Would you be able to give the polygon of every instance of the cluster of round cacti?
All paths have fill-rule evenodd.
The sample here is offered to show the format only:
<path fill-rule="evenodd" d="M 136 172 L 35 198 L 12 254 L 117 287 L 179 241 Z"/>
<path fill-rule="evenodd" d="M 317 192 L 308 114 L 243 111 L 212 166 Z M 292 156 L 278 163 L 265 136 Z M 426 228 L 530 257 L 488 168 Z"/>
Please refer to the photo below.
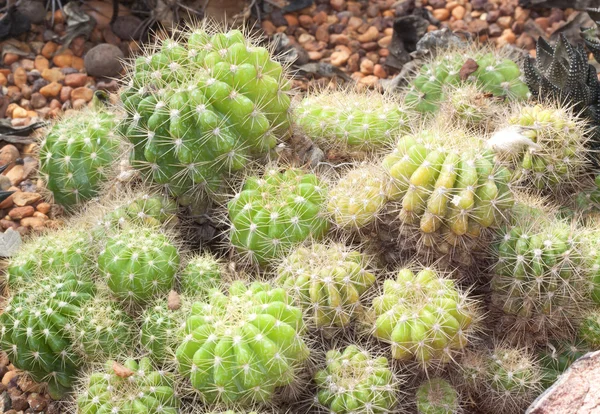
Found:
<path fill-rule="evenodd" d="M 310 93 L 291 105 L 291 84 L 281 64 L 264 48 L 238 30 L 220 31 L 208 25 L 159 40 L 130 64 L 117 107 L 97 108 L 56 122 L 41 145 L 41 170 L 55 201 L 68 207 L 74 218 L 65 217 L 65 229 L 30 238 L 6 264 L 7 299 L 0 314 L 0 346 L 15 367 L 48 384 L 53 397 L 69 397 L 72 411 L 85 413 L 366 414 L 405 412 L 448 414 L 473 412 L 519 414 L 584 352 L 600 349 L 600 252 L 600 228 L 596 208 L 600 179 L 591 187 L 587 126 L 565 105 L 530 102 L 518 63 L 498 52 L 467 47 L 441 50 L 415 75 L 405 94 L 392 95 L 348 89 Z"/>

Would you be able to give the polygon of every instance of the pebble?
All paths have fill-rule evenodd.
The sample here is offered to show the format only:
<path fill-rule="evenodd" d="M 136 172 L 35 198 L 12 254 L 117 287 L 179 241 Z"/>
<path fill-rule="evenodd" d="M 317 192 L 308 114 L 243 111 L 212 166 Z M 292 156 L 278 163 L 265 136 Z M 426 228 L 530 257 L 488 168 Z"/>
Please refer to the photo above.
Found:
<path fill-rule="evenodd" d="M 84 61 L 85 69 L 90 76 L 105 77 L 113 77 L 118 75 L 122 69 L 122 65 L 121 61 L 125 56 L 119 47 L 108 44 L 99 44 L 87 52 Z"/>
<path fill-rule="evenodd" d="M 31 206 L 24 206 L 22 207 L 18 207 L 11 209 L 8 213 L 9 217 L 13 220 L 20 220 L 24 218 L 33 216 L 35 209 Z"/>
<path fill-rule="evenodd" d="M 31 205 L 35 203 L 41 199 L 41 195 L 37 193 L 23 192 L 18 192 L 13 195 L 13 201 L 16 206 L 22 207 Z"/>
<path fill-rule="evenodd" d="M 74 89 L 73 90 L 70 96 L 72 100 L 76 100 L 81 99 L 85 100 L 85 102 L 90 102 L 93 96 L 93 91 L 90 89 L 86 87 L 79 87 Z"/>
<path fill-rule="evenodd" d="M 443 22 L 448 20 L 450 16 L 450 11 L 446 9 L 435 9 L 432 13 L 434 18 L 438 20 Z"/>
<path fill-rule="evenodd" d="M 70 50 L 66 50 L 60 54 L 56 55 L 52 58 L 52 61 L 54 65 L 59 67 L 60 68 L 68 67 L 72 66 L 73 62 L 73 55 L 71 51 Z"/>
<path fill-rule="evenodd" d="M 58 50 L 59 46 L 59 45 L 51 41 L 46 43 L 43 47 L 41 51 L 41 55 L 47 59 L 51 59 L 56 51 Z"/>
<path fill-rule="evenodd" d="M 452 9 L 451 15 L 457 20 L 462 20 L 464 17 L 466 13 L 466 8 L 461 5 L 459 5 Z"/>
<path fill-rule="evenodd" d="M 25 217 L 20 220 L 20 222 L 21 226 L 25 227 L 34 228 L 43 228 L 46 220 L 47 220 L 47 216 L 46 218 L 38 217 Z M 40 214 L 42 213 L 34 212 L 33 214 L 37 213 Z M 14 211 L 14 208 L 13 210 L 10 211 Z"/>
<path fill-rule="evenodd" d="M 20 156 L 19 150 L 15 146 L 11 144 L 7 144 L 0 149 L 0 167 L 5 165 L 14 163 Z M 13 167 L 9 167 L 9 169 L 11 168 Z"/>
<path fill-rule="evenodd" d="M 361 61 L 360 66 L 360 72 L 366 75 L 371 74 L 373 73 L 374 65 L 374 63 L 370 60 L 365 58 Z"/>
<path fill-rule="evenodd" d="M 31 106 L 35 109 L 40 109 L 46 106 L 48 102 L 46 98 L 41 94 L 41 93 L 37 92 L 32 94 L 31 99 Z"/>
<path fill-rule="evenodd" d="M 27 75 L 26 71 L 24 67 L 19 67 L 14 71 L 13 76 L 13 81 L 14 85 L 20 88 L 22 88 L 27 82 Z"/>
<path fill-rule="evenodd" d="M 339 67 L 343 65 L 347 62 L 350 57 L 350 50 L 348 47 L 341 45 L 337 46 L 336 45 L 335 51 L 332 53 L 331 58 L 331 64 L 335 66 Z"/>
<path fill-rule="evenodd" d="M 63 86 L 55 81 L 54 81 L 49 84 L 45 86 L 40 89 L 40 92 L 44 97 L 49 98 L 53 98 L 59 96 L 61 90 Z"/>
<path fill-rule="evenodd" d="M 41 202 L 36 206 L 36 210 L 41 213 L 46 215 L 50 212 L 52 205 L 51 207 L 50 203 L 45 202 Z"/>
<path fill-rule="evenodd" d="M 370 26 L 366 32 L 361 35 L 357 38 L 359 42 L 364 43 L 376 41 L 379 36 L 379 31 L 376 27 L 372 26 Z"/>
<path fill-rule="evenodd" d="M 82 73 L 72 73 L 65 76 L 64 83 L 67 86 L 76 88 L 84 86 L 87 82 L 87 75 Z"/>
<path fill-rule="evenodd" d="M 45 69 L 49 69 L 50 62 L 43 56 L 39 55 L 35 57 L 34 65 L 35 69 L 41 72 Z"/>
<path fill-rule="evenodd" d="M 48 69 L 44 69 L 41 73 L 42 78 L 50 82 L 59 82 L 65 79 L 65 75 L 59 70 L 55 68 L 50 69 L 49 67 Z"/>

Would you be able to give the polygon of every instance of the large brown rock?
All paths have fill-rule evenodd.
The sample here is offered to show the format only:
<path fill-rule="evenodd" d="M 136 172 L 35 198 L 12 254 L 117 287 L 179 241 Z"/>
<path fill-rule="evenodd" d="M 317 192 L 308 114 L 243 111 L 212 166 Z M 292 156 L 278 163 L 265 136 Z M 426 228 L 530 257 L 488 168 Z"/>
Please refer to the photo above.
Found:
<path fill-rule="evenodd" d="M 573 363 L 570 367 L 564 374 L 560 376 L 556 383 L 533 402 L 526 412 L 526 414 L 596 414 L 600 413 L 600 351 L 595 351 L 585 355 Z"/>

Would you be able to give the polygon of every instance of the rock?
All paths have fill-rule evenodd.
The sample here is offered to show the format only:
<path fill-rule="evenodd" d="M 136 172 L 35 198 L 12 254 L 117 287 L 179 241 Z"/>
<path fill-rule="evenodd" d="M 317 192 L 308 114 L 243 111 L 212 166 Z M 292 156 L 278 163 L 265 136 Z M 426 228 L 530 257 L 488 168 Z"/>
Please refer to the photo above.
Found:
<path fill-rule="evenodd" d="M 341 11 L 345 9 L 346 7 L 346 1 L 344 0 L 330 0 L 330 4 L 333 9 L 337 11 Z"/>
<path fill-rule="evenodd" d="M 19 394 L 21 395 L 10 395 L 12 407 L 12 409 L 18 411 L 22 411 L 26 410 L 29 406 L 28 402 L 27 401 L 27 397 L 23 394 Z"/>
<path fill-rule="evenodd" d="M 350 50 L 348 47 L 340 45 L 341 46 L 336 46 L 335 51 L 332 53 L 331 58 L 331 64 L 338 67 L 343 66 L 348 60 L 350 56 Z"/>
<path fill-rule="evenodd" d="M 75 88 L 84 86 L 86 84 L 87 80 L 87 75 L 82 73 L 72 73 L 65 76 L 64 83 L 67 86 Z"/>
<path fill-rule="evenodd" d="M 4 146 L 0 149 L 0 167 L 5 165 L 14 163 L 20 156 L 19 150 L 13 145 L 9 144 Z M 6 170 L 9 171 L 11 167 Z"/>
<path fill-rule="evenodd" d="M 14 229 L 18 228 L 19 225 L 15 222 L 11 220 L 1 219 L 0 220 L 0 228 L 1 226 L 3 230 L 6 230 L 10 228 Z"/>
<path fill-rule="evenodd" d="M 35 209 L 31 206 L 24 206 L 22 207 L 16 207 L 12 209 L 8 212 L 9 217 L 13 220 L 20 220 L 24 218 L 33 216 Z"/>
<path fill-rule="evenodd" d="M 261 24 L 261 26 L 266 35 L 271 36 L 275 33 L 277 29 L 275 25 L 269 20 L 263 20 Z"/>
<path fill-rule="evenodd" d="M 287 14 L 283 16 L 288 22 L 289 27 L 290 26 L 297 26 L 298 24 L 302 27 L 306 29 L 309 29 L 313 23 L 313 21 L 311 17 L 307 15 L 300 15 L 297 19 L 296 17 L 292 15 Z"/>
<path fill-rule="evenodd" d="M 8 385 L 11 380 L 15 377 L 17 376 L 17 372 L 13 370 L 9 371 L 3 376 L 1 383 L 5 385 Z"/>
<path fill-rule="evenodd" d="M 0 86 L 6 86 L 8 82 L 7 78 L 6 77 L 3 73 L 0 73 Z"/>
<path fill-rule="evenodd" d="M 118 47 L 121 43 L 121 39 L 114 33 L 110 27 L 108 27 L 104 29 L 103 28 L 102 32 L 104 40 L 106 43 L 114 45 Z"/>
<path fill-rule="evenodd" d="M 483 20 L 479 19 L 475 19 L 468 23 L 468 31 L 477 35 L 481 35 L 485 34 L 488 30 L 489 27 L 487 22 Z"/>
<path fill-rule="evenodd" d="M 13 200 L 14 204 L 20 207 L 31 205 L 35 203 L 41 199 L 41 195 L 37 193 L 25 192 L 18 192 L 13 195 Z"/>
<path fill-rule="evenodd" d="M 22 182 L 27 176 L 25 173 L 25 169 L 23 165 L 17 164 L 6 173 L 6 178 L 7 176 L 10 180 L 12 185 L 16 186 Z"/>
<path fill-rule="evenodd" d="M 329 25 L 327 24 L 323 24 L 318 27 L 315 33 L 315 38 L 319 41 L 327 43 L 329 42 L 330 35 L 329 34 Z"/>
<path fill-rule="evenodd" d="M 373 74 L 378 77 L 378 78 L 383 79 L 387 78 L 387 73 L 381 64 L 376 64 L 374 67 Z"/>
<path fill-rule="evenodd" d="M 600 351 L 597 351 L 588 353 L 577 360 L 560 376 L 556 382 L 533 402 L 526 411 L 526 414 L 597 414 L 600 406 Z"/>
<path fill-rule="evenodd" d="M 54 68 L 50 69 L 44 69 L 41 73 L 42 78 L 50 82 L 59 82 L 65 79 L 65 75 L 58 69 L 57 68 Z"/>
<path fill-rule="evenodd" d="M 58 50 L 59 45 L 51 41 L 45 44 L 41 51 L 41 55 L 47 59 L 51 59 L 56 51 Z"/>
<path fill-rule="evenodd" d="M 62 85 L 56 82 L 51 82 L 51 83 L 45 86 L 40 89 L 40 92 L 44 97 L 49 98 L 53 98 L 58 97 L 62 88 Z"/>
<path fill-rule="evenodd" d="M 48 220 L 48 216 L 45 214 L 38 211 L 35 211 L 33 215 L 34 218 L 42 218 L 40 219 Z"/>
<path fill-rule="evenodd" d="M 32 93 L 39 92 L 41 89 L 42 88 L 50 83 L 44 79 L 40 78 L 33 82 L 32 89 Z"/>
<path fill-rule="evenodd" d="M 35 109 L 39 109 L 45 107 L 47 104 L 47 100 L 41 93 L 37 92 L 31 95 L 31 106 Z"/>
<path fill-rule="evenodd" d="M 85 69 L 90 76 L 105 77 L 113 77 L 118 75 L 122 68 L 122 63 L 121 61 L 124 57 L 123 52 L 116 46 L 104 43 L 96 46 L 87 53 L 84 60 Z"/>
<path fill-rule="evenodd" d="M 87 106 L 87 101 L 84 99 L 76 99 L 72 101 L 72 109 L 76 110 L 80 110 Z"/>
<path fill-rule="evenodd" d="M 46 202 L 41 202 L 36 206 L 36 210 L 41 213 L 46 215 L 50 212 L 51 208 L 51 204 Z"/>
<path fill-rule="evenodd" d="M 457 20 L 462 20 L 464 17 L 466 13 L 466 11 L 465 7 L 459 5 L 453 9 L 451 13 L 452 16 Z"/>
<path fill-rule="evenodd" d="M 376 76 L 372 75 L 368 75 L 360 79 L 359 83 L 368 87 L 374 87 L 379 82 L 379 78 Z"/>
<path fill-rule="evenodd" d="M 379 36 L 379 30 L 374 26 L 370 26 L 366 32 L 361 35 L 357 38 L 359 42 L 364 43 L 376 41 Z"/>
<path fill-rule="evenodd" d="M 18 61 L 20 57 L 19 55 L 12 53 L 5 53 L 3 61 L 5 66 L 9 66 Z"/>
<path fill-rule="evenodd" d="M 84 87 L 80 87 L 75 89 L 71 92 L 71 99 L 74 100 L 82 99 L 86 102 L 92 101 L 91 100 L 93 96 L 93 92 L 90 88 Z"/>
<path fill-rule="evenodd" d="M 64 103 L 70 99 L 71 93 L 73 90 L 73 88 L 69 87 L 63 87 L 60 92 L 60 101 Z"/>
<path fill-rule="evenodd" d="M 19 67 L 14 71 L 13 76 L 13 81 L 14 85 L 20 88 L 27 84 L 27 75 L 26 71 L 23 67 Z"/>
<path fill-rule="evenodd" d="M 442 9 L 437 9 L 433 10 L 432 15 L 433 13 L 433 17 L 440 21 L 446 21 L 449 19 L 450 15 L 450 11 L 444 8 Z"/>
<path fill-rule="evenodd" d="M 48 404 L 48 399 L 37 393 L 33 393 L 28 396 L 27 400 L 29 405 L 35 412 L 39 412 L 44 411 Z"/>
<path fill-rule="evenodd" d="M 370 60 L 366 58 L 365 57 L 360 64 L 360 72 L 366 75 L 371 74 L 373 73 L 374 63 Z"/>
<path fill-rule="evenodd" d="M 119 86 L 118 82 L 114 79 L 113 80 L 107 81 L 98 81 L 96 85 L 96 89 L 99 90 L 104 90 L 110 92 L 114 92 L 118 91 L 119 87 Z"/>
<path fill-rule="evenodd" d="M 43 228 L 45 223 L 46 219 L 45 219 L 41 217 L 27 217 L 20 220 L 20 222 L 21 226 L 35 229 L 36 228 Z"/>
<path fill-rule="evenodd" d="M 535 41 L 532 36 L 526 33 L 522 33 L 517 39 L 515 43 L 517 47 L 527 50 L 534 49 L 535 47 Z"/>
<path fill-rule="evenodd" d="M 28 114 L 27 110 L 19 106 L 18 106 L 13 110 L 12 114 L 12 118 L 27 118 Z"/>

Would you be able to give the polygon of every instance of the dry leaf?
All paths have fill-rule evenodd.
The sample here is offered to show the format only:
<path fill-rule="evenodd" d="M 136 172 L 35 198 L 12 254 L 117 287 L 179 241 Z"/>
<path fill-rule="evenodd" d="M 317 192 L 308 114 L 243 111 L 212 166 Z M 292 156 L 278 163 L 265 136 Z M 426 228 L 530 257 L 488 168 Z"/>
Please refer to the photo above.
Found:
<path fill-rule="evenodd" d="M 461 80 L 464 81 L 468 79 L 471 74 L 475 72 L 478 68 L 479 66 L 476 61 L 470 58 L 466 60 L 466 61 L 461 68 L 459 74 Z"/>
<path fill-rule="evenodd" d="M 173 311 L 176 310 L 180 309 L 181 305 L 181 299 L 179 295 L 176 291 L 172 290 L 169 292 L 167 304 L 168 302 L 168 309 Z"/>
<path fill-rule="evenodd" d="M 128 368 L 116 362 L 113 362 L 112 368 L 115 374 L 119 377 L 123 378 L 127 378 L 135 374 L 134 373 L 134 372 Z"/>

